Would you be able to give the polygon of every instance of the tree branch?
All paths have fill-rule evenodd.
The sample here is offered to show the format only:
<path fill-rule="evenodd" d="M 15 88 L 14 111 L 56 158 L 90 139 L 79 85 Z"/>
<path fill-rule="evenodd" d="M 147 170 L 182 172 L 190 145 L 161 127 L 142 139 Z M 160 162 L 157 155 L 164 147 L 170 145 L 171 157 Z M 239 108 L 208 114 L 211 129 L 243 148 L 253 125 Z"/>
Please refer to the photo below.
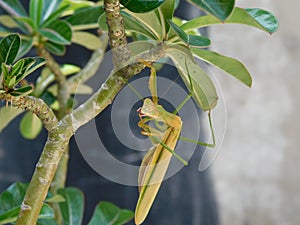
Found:
<path fill-rule="evenodd" d="M 68 101 L 70 97 L 70 93 L 68 88 L 68 84 L 66 78 L 62 73 L 60 66 L 55 60 L 49 52 L 45 49 L 43 45 L 39 44 L 37 48 L 38 55 L 46 59 L 47 59 L 47 66 L 54 75 L 56 80 L 58 84 L 58 94 L 59 110 L 58 117 L 59 119 L 63 117 L 67 112 L 68 105 Z"/>
<path fill-rule="evenodd" d="M 32 96 L 28 96 L 14 97 L 10 95 L 6 94 L 0 94 L 0 99 L 5 100 L 11 102 L 12 105 L 23 110 L 30 111 L 36 115 L 42 122 L 45 128 L 49 131 L 50 131 L 57 125 L 58 121 L 53 111 L 52 110 L 42 99 L 36 98 Z"/>

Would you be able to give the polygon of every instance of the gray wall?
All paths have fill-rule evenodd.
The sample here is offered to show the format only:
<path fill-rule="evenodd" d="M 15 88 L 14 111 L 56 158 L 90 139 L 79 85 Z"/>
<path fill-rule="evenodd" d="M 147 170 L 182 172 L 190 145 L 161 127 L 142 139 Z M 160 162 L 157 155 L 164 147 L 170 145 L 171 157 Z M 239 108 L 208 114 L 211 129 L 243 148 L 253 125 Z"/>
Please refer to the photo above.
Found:
<path fill-rule="evenodd" d="M 293 225 L 300 224 L 300 181 L 299 168 L 300 153 L 298 144 L 300 129 L 299 115 L 300 105 L 299 97 L 300 79 L 299 72 L 300 44 L 299 16 L 300 2 L 296 0 L 281 1 L 263 0 L 244 1 L 238 0 L 236 5 L 244 7 L 259 7 L 274 12 L 280 21 L 280 27 L 277 33 L 271 36 L 259 30 L 241 26 L 229 25 L 214 26 L 211 30 L 212 48 L 222 53 L 242 60 L 246 64 L 254 79 L 254 86 L 249 89 L 220 71 L 213 70 L 214 75 L 220 83 L 225 99 L 227 110 L 227 126 L 224 141 L 220 148 L 220 153 L 212 167 L 222 225 L 239 225 L 244 224 L 258 225 L 262 224 L 283 225 Z M 216 113 L 216 120 L 221 116 Z"/>

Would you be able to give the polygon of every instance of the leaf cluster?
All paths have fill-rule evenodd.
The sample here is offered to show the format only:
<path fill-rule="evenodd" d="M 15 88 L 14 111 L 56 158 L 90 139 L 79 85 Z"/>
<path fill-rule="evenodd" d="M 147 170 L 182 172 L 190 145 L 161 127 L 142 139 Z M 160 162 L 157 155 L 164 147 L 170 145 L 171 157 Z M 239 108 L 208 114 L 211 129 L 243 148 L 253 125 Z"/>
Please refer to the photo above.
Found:
<path fill-rule="evenodd" d="M 47 197 L 40 213 L 37 225 L 58 225 L 55 219 L 54 212 L 50 204 L 57 203 L 62 213 L 63 221 L 64 224 L 75 225 L 81 225 L 83 217 L 84 207 L 84 195 L 79 189 L 71 187 L 59 189 L 57 194 L 48 193 Z M 13 184 L 4 191 L 0 196 L 0 225 L 15 222 L 19 213 L 20 207 L 27 207 L 22 204 L 28 184 L 20 183 L 19 182 Z M 96 207 L 88 225 L 105 225 L 109 224 L 114 225 L 121 225 L 126 223 L 133 218 L 133 212 L 128 210 L 122 209 L 109 202 L 104 201 L 99 203 Z"/>

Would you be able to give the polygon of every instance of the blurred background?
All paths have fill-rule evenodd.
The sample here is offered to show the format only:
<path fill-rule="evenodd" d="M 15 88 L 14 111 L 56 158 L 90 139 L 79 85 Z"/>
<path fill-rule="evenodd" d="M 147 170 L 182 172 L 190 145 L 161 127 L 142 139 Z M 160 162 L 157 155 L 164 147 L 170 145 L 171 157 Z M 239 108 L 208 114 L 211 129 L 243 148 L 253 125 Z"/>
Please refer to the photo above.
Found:
<path fill-rule="evenodd" d="M 299 118 L 300 106 L 299 92 L 300 88 L 300 43 L 299 16 L 300 2 L 296 0 L 281 1 L 263 0 L 248 1 L 244 0 L 237 0 L 235 5 L 243 7 L 254 7 L 266 9 L 274 13 L 278 18 L 280 23 L 279 30 L 272 36 L 248 27 L 232 25 L 226 26 L 215 26 L 210 29 L 210 37 L 212 41 L 212 48 L 226 55 L 232 56 L 243 61 L 253 76 L 254 82 L 252 89 L 246 88 L 220 71 L 212 70 L 220 83 L 225 98 L 227 110 L 227 127 L 226 132 L 219 156 L 212 165 L 213 177 L 218 205 L 221 224 L 228 225 L 277 225 L 282 224 L 293 225 L 300 224 L 300 150 L 299 146 L 300 122 Z"/>
<path fill-rule="evenodd" d="M 219 137 L 219 154 L 210 168 L 202 172 L 198 171 L 199 159 L 202 155 L 201 150 L 196 150 L 189 167 L 184 168 L 176 175 L 164 182 L 149 216 L 145 224 L 184 225 L 300 225 L 300 179 L 299 171 L 300 153 L 297 145 L 300 131 L 300 122 L 297 116 L 300 109 L 300 102 L 298 98 L 300 83 L 298 72 L 300 68 L 300 36 L 298 12 L 300 8 L 300 2 L 294 0 L 282 1 L 260 0 L 237 0 L 236 5 L 242 7 L 253 7 L 262 8 L 272 12 L 277 16 L 280 22 L 279 30 L 272 36 L 253 28 L 237 25 L 218 25 L 206 30 L 212 42 L 211 49 L 243 61 L 253 76 L 254 82 L 251 90 L 221 71 L 209 67 L 210 72 L 219 84 L 224 97 L 227 112 L 226 117 L 227 125 L 223 143 Z M 71 145 L 70 172 L 68 176 L 68 185 L 81 188 L 85 192 L 86 210 L 84 225 L 88 221 L 96 204 L 102 200 L 112 201 L 121 207 L 133 209 L 138 196 L 136 187 L 129 187 L 111 182 L 100 176 L 85 162 L 77 148 L 76 143 L 72 140 Z M 0 192 L 16 181 L 28 182 L 46 138 L 45 131 L 34 141 L 25 140 L 20 136 L 18 128 L 20 119 L 16 119 L 11 125 L 0 134 Z M 82 66 L 91 54 L 83 49 L 70 48 L 65 58 L 59 59 L 61 63 L 72 62 L 76 59 L 76 64 Z M 100 115 L 97 120 L 108 136 L 111 136 L 110 122 L 110 108 Z M 183 2 L 177 13 L 186 18 L 197 16 L 197 12 Z M 214 119 L 217 132 L 221 130 L 223 125 L 221 109 L 217 107 Z M 110 140 L 108 144 L 118 149 L 115 140 Z M 29 1 L 23 1 L 24 5 Z"/>

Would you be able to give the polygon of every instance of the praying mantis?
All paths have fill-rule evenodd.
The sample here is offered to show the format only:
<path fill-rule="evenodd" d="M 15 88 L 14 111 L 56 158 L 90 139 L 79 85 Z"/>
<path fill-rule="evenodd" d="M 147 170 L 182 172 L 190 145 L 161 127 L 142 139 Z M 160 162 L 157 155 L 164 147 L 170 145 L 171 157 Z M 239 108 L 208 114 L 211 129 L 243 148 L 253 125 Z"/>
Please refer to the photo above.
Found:
<path fill-rule="evenodd" d="M 135 211 L 135 224 L 139 225 L 144 221 L 148 214 L 157 194 L 169 166 L 172 155 L 173 155 L 185 165 L 189 164 L 176 153 L 175 154 L 174 150 L 179 139 L 189 141 L 209 147 L 215 147 L 215 138 L 212 126 L 210 111 L 208 115 L 213 138 L 213 143 L 211 144 L 192 140 L 188 138 L 180 138 L 180 135 L 182 127 L 182 119 L 176 114 L 184 104 L 192 95 L 188 95 L 186 99 L 173 113 L 166 111 L 163 106 L 158 104 L 156 81 L 156 69 L 149 63 L 143 62 L 146 66 L 150 68 L 149 87 L 152 99 L 148 98 L 144 99 L 142 107 L 138 109 L 140 120 L 138 125 L 142 130 L 142 134 L 147 136 L 152 140 L 153 145 L 143 158 L 140 168 L 138 180 L 139 190 L 139 196 Z M 149 121 L 153 121 L 155 127 L 149 125 Z M 191 85 L 192 90 L 192 82 Z"/>

